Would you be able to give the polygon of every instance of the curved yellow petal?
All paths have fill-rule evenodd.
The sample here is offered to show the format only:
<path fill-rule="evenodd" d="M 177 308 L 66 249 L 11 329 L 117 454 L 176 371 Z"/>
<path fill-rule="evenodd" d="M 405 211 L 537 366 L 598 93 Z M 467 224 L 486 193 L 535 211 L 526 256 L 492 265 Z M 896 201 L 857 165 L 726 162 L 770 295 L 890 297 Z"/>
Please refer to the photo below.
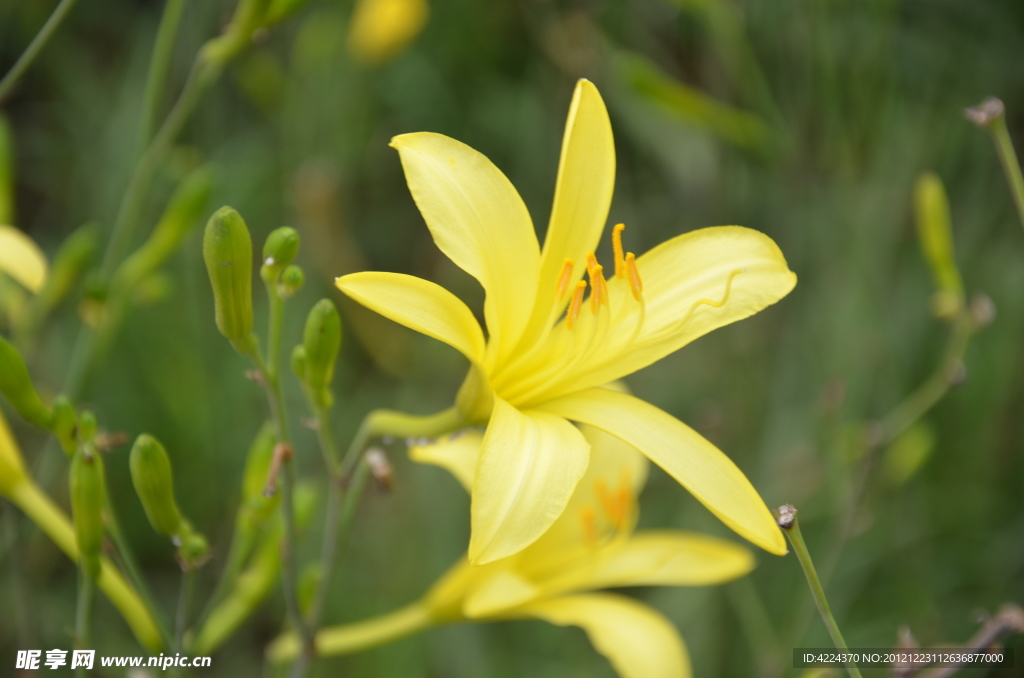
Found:
<path fill-rule="evenodd" d="M 478 619 L 497 616 L 536 598 L 540 592 L 533 584 L 510 568 L 500 568 L 484 577 L 471 588 L 465 598 L 462 609 L 465 616 L 470 619 Z"/>
<path fill-rule="evenodd" d="M 0 272 L 8 275 L 34 293 L 39 292 L 46 280 L 48 266 L 45 256 L 35 243 L 30 238 L 14 227 L 4 225 L 0 225 Z"/>
<path fill-rule="evenodd" d="M 409 447 L 408 454 L 413 461 L 438 466 L 451 472 L 467 491 L 471 492 L 477 463 L 483 439 L 483 433 L 476 430 L 466 430 L 443 436 L 435 440 L 425 441 L 422 445 L 418 442 Z"/>
<path fill-rule="evenodd" d="M 629 586 L 698 586 L 720 584 L 746 575 L 753 569 L 756 563 L 750 550 L 739 544 L 696 533 L 662 530 L 641 531 L 619 548 L 615 549 L 594 569 L 589 571 L 585 586 L 590 589 Z"/>
<path fill-rule="evenodd" d="M 536 617 L 557 625 L 574 625 L 583 628 L 597 651 L 606 656 L 622 678 L 689 678 L 692 674 L 688 654 L 682 638 L 672 623 L 656 610 L 630 598 L 612 594 L 585 594 L 552 599 L 527 605 L 520 609 L 526 615 Z"/>
<path fill-rule="evenodd" d="M 786 553 L 785 539 L 764 502 L 739 468 L 711 443 L 683 423 L 658 408 L 632 396 L 598 388 L 564 396 L 547 402 L 536 409 L 593 426 L 624 440 L 641 451 L 678 481 L 730 528 L 756 545 L 774 554 L 782 555 Z"/>
<path fill-rule="evenodd" d="M 576 265 L 566 288 L 570 289 L 586 270 L 586 254 L 596 250 L 606 222 L 614 188 L 616 161 L 611 123 L 603 100 L 594 84 L 582 78 L 577 82 L 566 123 L 551 215 L 542 253 L 537 295 L 529 329 L 524 337 L 523 346 L 529 346 L 552 319 L 553 306 L 564 308 L 569 299 L 569 294 L 559 301 L 556 295 L 556 289 L 566 258 L 571 259 Z"/>
<path fill-rule="evenodd" d="M 614 300 L 611 315 L 614 319 L 599 350 L 561 377 L 544 395 L 549 397 L 602 384 L 623 377 L 651 364 L 713 330 L 748 317 L 779 301 L 795 287 L 796 279 L 777 245 L 764 233 L 737 226 L 726 226 L 700 229 L 668 240 L 635 260 L 643 285 L 643 306 L 633 298 L 628 279 L 611 278 L 608 282 L 609 295 Z M 585 337 L 599 317 L 583 312 L 573 332 Z M 564 339 L 565 332 L 554 334 Z"/>
<path fill-rule="evenodd" d="M 472 489 L 469 559 L 476 566 L 518 553 L 541 537 L 562 513 L 588 465 L 590 446 L 577 428 L 563 418 L 539 412 L 521 412 L 496 397 L 494 408 L 484 439 Z"/>
<path fill-rule="evenodd" d="M 360 272 L 338 278 L 335 283 L 340 290 L 362 305 L 400 324 L 439 340 L 457 349 L 473 362 L 479 364 L 484 356 L 485 340 L 479 324 L 467 306 L 451 293 L 434 283 L 410 275 L 382 272 Z"/>
<path fill-rule="evenodd" d="M 513 348 L 527 323 L 536 291 L 540 257 L 536 235 L 527 209 L 513 185 L 489 159 L 463 143 L 439 134 L 422 132 L 395 136 L 390 144 L 399 151 L 410 191 L 437 245 L 454 263 L 477 279 L 486 291 L 485 318 L 490 339 L 489 362 L 499 360 Z"/>
<path fill-rule="evenodd" d="M 429 14 L 429 9 L 426 0 L 358 0 L 350 20 L 348 36 L 348 48 L 355 57 L 367 63 L 377 63 L 396 55 L 404 49 L 421 31 L 425 25 Z"/>

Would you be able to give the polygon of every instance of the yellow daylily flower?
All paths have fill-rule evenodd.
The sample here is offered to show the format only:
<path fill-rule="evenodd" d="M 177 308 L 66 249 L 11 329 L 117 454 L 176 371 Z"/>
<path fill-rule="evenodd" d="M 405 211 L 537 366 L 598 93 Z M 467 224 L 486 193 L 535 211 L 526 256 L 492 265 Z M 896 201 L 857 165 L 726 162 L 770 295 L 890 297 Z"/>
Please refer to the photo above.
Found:
<path fill-rule="evenodd" d="M 684 678 L 692 675 L 686 645 L 672 623 L 653 608 L 625 596 L 594 591 L 606 588 L 630 586 L 698 586 L 722 583 L 747 574 L 755 566 L 751 552 L 743 546 L 700 534 L 666 530 L 634 531 L 638 515 L 636 498 L 645 483 L 649 461 L 632 447 L 592 427 L 583 426 L 580 433 L 591 445 L 591 462 L 563 514 L 539 540 L 518 554 L 483 566 L 472 566 L 465 557 L 440 579 L 420 601 L 387 616 L 323 630 L 317 636 L 317 652 L 322 655 L 341 654 L 364 649 L 437 624 L 536 618 L 555 624 L 582 626 L 595 646 L 624 678 Z M 411 449 L 413 459 L 449 468 L 468 490 L 472 484 L 484 436 L 476 431 Z M 271 661 L 287 661 L 301 648 L 293 634 L 278 639 L 269 650 Z"/>
<path fill-rule="evenodd" d="M 357 0 L 350 22 L 348 37 L 348 46 L 351 53 L 360 60 L 369 63 L 378 63 L 398 54 L 421 32 L 426 23 L 429 13 L 429 7 L 426 0 Z"/>
<path fill-rule="evenodd" d="M 8 275 L 33 293 L 39 292 L 46 280 L 48 266 L 45 256 L 34 242 L 19 230 L 11 226 L 0 225 L 0 273 Z"/>
<path fill-rule="evenodd" d="M 456 400 L 460 412 L 469 423 L 488 423 L 473 480 L 469 558 L 476 565 L 516 554 L 543 535 L 564 510 L 588 464 L 590 444 L 570 421 L 593 425 L 636 447 L 681 483 L 732 530 L 771 553 L 785 554 L 785 541 L 763 501 L 737 466 L 711 443 L 672 416 L 637 398 L 600 387 L 653 363 L 712 330 L 754 314 L 788 294 L 797 281 L 776 244 L 762 233 L 736 226 L 705 228 L 672 238 L 639 257 L 624 251 L 622 224 L 613 229 L 614 271 L 606 273 L 593 254 L 604 230 L 613 191 L 615 168 L 614 142 L 606 108 L 594 84 L 582 79 L 577 85 L 568 116 L 552 212 L 543 250 L 539 246 L 529 213 L 512 184 L 484 155 L 453 139 L 428 132 L 394 137 L 412 194 L 438 247 L 456 264 L 474 276 L 486 290 L 484 312 L 488 339 L 468 307 L 450 292 L 426 280 L 394 273 L 364 272 L 342 276 L 335 283 L 348 296 L 392 320 L 454 346 L 470 360 L 472 366 Z"/>

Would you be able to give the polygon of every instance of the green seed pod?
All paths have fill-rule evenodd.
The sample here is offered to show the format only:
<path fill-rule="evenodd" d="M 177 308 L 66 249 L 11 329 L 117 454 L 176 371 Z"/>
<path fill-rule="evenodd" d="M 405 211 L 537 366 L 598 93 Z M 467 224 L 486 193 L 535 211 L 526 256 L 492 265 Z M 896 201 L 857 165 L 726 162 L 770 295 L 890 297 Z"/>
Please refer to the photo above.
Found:
<path fill-rule="evenodd" d="M 208 222 L 204 237 L 204 257 L 214 294 L 216 323 L 221 334 L 233 342 L 246 342 L 252 332 L 253 318 L 251 283 L 252 273 L 252 243 L 246 224 L 238 212 L 228 206 L 216 211 Z"/>
<path fill-rule="evenodd" d="M 295 265 L 291 265 L 283 272 L 280 282 L 277 286 L 277 290 L 278 294 L 281 298 L 286 299 L 294 295 L 304 284 L 304 274 L 301 268 Z"/>
<path fill-rule="evenodd" d="M 341 320 L 335 305 L 329 299 L 322 299 L 313 308 L 308 316 L 305 328 L 303 345 L 305 350 L 305 380 L 308 387 L 315 397 L 321 398 L 321 406 L 329 406 L 331 397 L 328 389 L 333 379 L 335 363 L 341 345 L 342 335 Z"/>
<path fill-rule="evenodd" d="M 263 264 L 261 268 L 261 277 L 269 283 L 275 281 L 281 274 L 294 260 L 298 252 L 300 241 L 299 234 L 295 229 L 288 227 L 281 227 L 271 232 L 265 242 L 263 250 Z"/>
<path fill-rule="evenodd" d="M 131 288 L 164 263 L 177 249 L 194 224 L 198 222 L 206 208 L 213 186 L 214 176 L 210 166 L 202 166 L 187 175 L 170 199 L 164 212 L 146 243 L 128 257 L 115 273 L 113 287 L 120 289 Z"/>
<path fill-rule="evenodd" d="M 50 429 L 52 414 L 42 401 L 33 385 L 23 358 L 14 346 L 4 338 L 0 336 L 0 391 L 17 411 L 23 419 L 43 428 Z"/>
<path fill-rule="evenodd" d="M 85 572 L 93 579 L 99 576 L 100 568 L 99 558 L 102 547 L 104 527 L 102 514 L 104 499 L 103 465 L 99 455 L 80 448 L 73 458 L 69 475 L 70 497 L 76 540 Z"/>
<path fill-rule="evenodd" d="M 155 531 L 169 538 L 177 534 L 181 528 L 182 518 L 175 501 L 173 491 L 173 479 L 170 461 L 164 448 L 156 439 L 147 434 L 142 434 L 136 440 L 130 454 L 130 468 L 133 484 L 149 520 Z"/>
<path fill-rule="evenodd" d="M 60 443 L 66 455 L 70 458 L 74 455 L 77 441 L 77 417 L 72 405 L 66 396 L 60 395 L 55 399 L 53 409 L 52 431 Z"/>

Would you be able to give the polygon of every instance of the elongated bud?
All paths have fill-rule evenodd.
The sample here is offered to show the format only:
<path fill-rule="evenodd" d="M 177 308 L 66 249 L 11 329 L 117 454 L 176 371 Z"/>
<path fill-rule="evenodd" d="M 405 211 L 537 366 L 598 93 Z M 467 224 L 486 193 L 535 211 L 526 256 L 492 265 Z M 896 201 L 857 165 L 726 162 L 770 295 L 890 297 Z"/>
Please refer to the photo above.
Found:
<path fill-rule="evenodd" d="M 120 289 L 133 287 L 164 263 L 178 248 L 193 226 L 200 221 L 209 200 L 215 176 L 209 166 L 202 166 L 189 174 L 181 183 L 171 198 L 162 216 L 145 244 L 128 257 L 115 273 L 113 286 Z"/>
<path fill-rule="evenodd" d="M 24 420 L 49 430 L 52 417 L 50 410 L 44 405 L 33 385 L 23 358 L 14 346 L 4 338 L 0 336 L 0 391 Z"/>
<path fill-rule="evenodd" d="M 960 273 L 956 265 L 948 202 L 941 180 L 934 173 L 924 173 L 917 181 L 914 196 L 917 230 L 923 254 L 930 268 L 936 289 L 933 305 L 935 314 L 943 318 L 953 318 L 964 305 L 964 293 Z"/>
<path fill-rule="evenodd" d="M 308 316 L 305 328 L 303 345 L 305 350 L 305 380 L 308 387 L 315 397 L 319 397 L 321 406 L 329 406 L 331 397 L 328 390 L 333 378 L 335 363 L 342 342 L 342 331 L 340 317 L 334 303 L 327 299 L 322 299 L 313 308 Z"/>
<path fill-rule="evenodd" d="M 0 114 L 0 224 L 14 224 L 13 181 L 13 140 L 9 125 L 5 117 Z"/>
<path fill-rule="evenodd" d="M 305 382 L 306 364 L 306 356 L 305 347 L 301 344 L 295 346 L 291 356 L 291 367 L 296 377 L 301 381 Z"/>
<path fill-rule="evenodd" d="M 216 323 L 221 334 L 233 342 L 247 342 L 253 326 L 252 293 L 252 243 L 246 224 L 238 212 L 228 206 L 214 213 L 207 224 L 204 239 L 204 257 L 214 295 Z"/>
<path fill-rule="evenodd" d="M 265 242 L 263 250 L 263 263 L 261 269 L 261 277 L 268 283 L 275 281 L 287 267 L 291 265 L 298 253 L 300 241 L 299 234 L 295 229 L 288 227 L 281 227 L 271 232 Z"/>
<path fill-rule="evenodd" d="M 99 242 L 95 224 L 90 223 L 79 228 L 64 240 L 53 260 L 49 275 L 43 288 L 33 302 L 33 322 L 37 322 L 67 297 L 84 273 L 96 254 Z"/>
<path fill-rule="evenodd" d="M 77 442 L 77 418 L 74 408 L 66 396 L 61 395 L 54 399 L 52 429 L 66 455 L 70 458 L 74 455 Z"/>
<path fill-rule="evenodd" d="M 273 512 L 279 502 L 279 495 L 268 497 L 264 494 L 276 444 L 275 428 L 269 421 L 261 428 L 249 449 L 243 474 L 242 495 L 242 503 L 239 509 L 239 518 L 243 522 L 242 529 L 259 529 Z"/>
<path fill-rule="evenodd" d="M 102 460 L 98 454 L 88 452 L 86 448 L 80 448 L 73 457 L 69 477 L 70 498 L 75 536 L 84 570 L 93 579 L 99 576 L 100 568 L 99 558 L 102 547 L 104 529 L 102 513 L 104 501 L 104 489 Z"/>
<path fill-rule="evenodd" d="M 81 414 L 79 418 L 77 436 L 79 441 L 85 444 L 90 444 L 94 442 L 97 432 L 98 426 L 96 416 L 92 411 L 84 410 Z"/>
<path fill-rule="evenodd" d="M 296 265 L 291 265 L 282 273 L 280 281 L 277 286 L 277 293 L 281 298 L 286 299 L 294 295 L 304 285 L 304 274 L 302 269 Z"/>
<path fill-rule="evenodd" d="M 147 434 L 142 434 L 136 440 L 130 454 L 130 467 L 133 484 L 149 520 L 155 531 L 162 535 L 171 537 L 177 534 L 181 528 L 182 518 L 175 501 L 173 491 L 173 479 L 170 461 L 164 448 L 156 439 Z"/>

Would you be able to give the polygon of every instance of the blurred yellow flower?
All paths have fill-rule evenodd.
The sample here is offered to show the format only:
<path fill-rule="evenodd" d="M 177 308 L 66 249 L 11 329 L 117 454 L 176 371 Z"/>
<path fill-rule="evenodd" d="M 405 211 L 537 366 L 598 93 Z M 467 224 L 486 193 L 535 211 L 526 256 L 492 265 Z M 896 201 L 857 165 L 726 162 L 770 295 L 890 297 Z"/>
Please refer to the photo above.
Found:
<path fill-rule="evenodd" d="M 357 0 L 350 22 L 348 38 L 348 46 L 351 53 L 360 60 L 369 63 L 378 63 L 398 54 L 419 34 L 425 25 L 429 14 L 429 9 L 426 0 Z"/>
<path fill-rule="evenodd" d="M 0 225 L 0 273 L 6 274 L 33 292 L 38 292 L 42 287 L 45 281 L 47 273 L 47 260 L 36 244 L 19 230 L 11 226 Z"/>
<path fill-rule="evenodd" d="M 623 252 L 621 224 L 613 229 L 614 273 L 606 276 L 594 253 L 605 225 L 614 187 L 615 155 L 610 122 L 603 102 L 594 84 L 581 79 L 573 97 L 565 133 L 551 219 L 542 252 L 525 205 L 508 179 L 484 156 L 460 142 L 438 134 L 418 133 L 395 137 L 391 144 L 399 151 L 410 190 L 439 248 L 455 263 L 478 279 L 486 291 L 484 311 L 489 340 L 465 303 L 436 284 L 412 276 L 380 272 L 363 272 L 340 277 L 335 284 L 353 299 L 391 319 L 454 346 L 472 362 L 457 400 L 458 409 L 469 423 L 487 423 L 482 452 L 473 477 L 469 558 L 476 565 L 516 554 L 543 535 L 564 510 L 588 464 L 590 444 L 570 420 L 595 426 L 634 446 L 669 473 L 735 532 L 772 553 L 785 554 L 785 541 L 763 501 L 737 466 L 711 443 L 673 417 L 640 399 L 600 387 L 653 363 L 712 330 L 750 316 L 786 295 L 797 282 L 775 242 L 759 232 L 735 226 L 707 228 L 677 236 L 639 257 Z M 581 279 L 585 270 L 590 278 L 589 311 L 583 311 L 587 282 Z"/>
<path fill-rule="evenodd" d="M 391 614 L 359 623 L 325 629 L 317 635 L 317 651 L 324 656 L 360 650 L 436 624 L 534 618 L 555 624 L 582 626 L 597 650 L 606 656 L 623 678 L 682 678 L 692 675 L 684 642 L 671 622 L 651 607 L 622 595 L 593 592 L 605 588 L 631 586 L 696 586 L 722 583 L 747 574 L 755 566 L 752 554 L 745 547 L 712 537 L 679 531 L 634 531 L 638 515 L 636 498 L 645 483 L 649 461 L 635 449 L 596 429 L 584 426 L 580 432 L 592 445 L 592 459 L 565 512 L 537 542 L 518 554 L 483 566 L 471 566 L 465 557 L 436 583 L 422 600 Z M 471 432 L 410 450 L 414 459 L 446 467 L 470 490 L 483 438 L 480 433 Z M 300 647 L 295 636 L 284 636 L 271 646 L 270 659 L 281 662 L 293 657 Z"/>

